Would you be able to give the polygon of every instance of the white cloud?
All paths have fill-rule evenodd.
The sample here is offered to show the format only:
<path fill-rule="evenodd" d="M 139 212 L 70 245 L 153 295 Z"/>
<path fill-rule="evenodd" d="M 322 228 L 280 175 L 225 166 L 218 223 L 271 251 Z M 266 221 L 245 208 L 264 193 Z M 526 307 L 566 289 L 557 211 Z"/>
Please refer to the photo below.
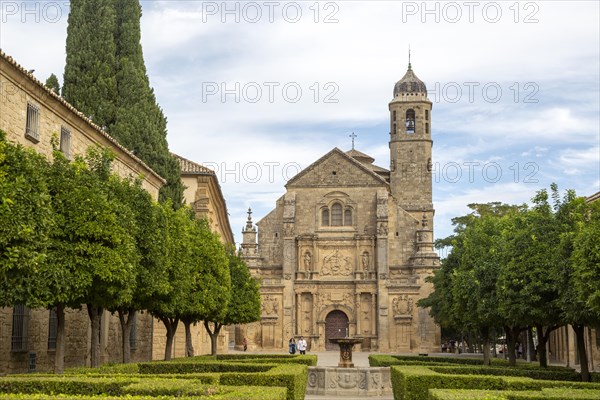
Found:
<path fill-rule="evenodd" d="M 233 174 L 226 175 L 222 184 L 229 208 L 231 223 L 238 238 L 248 205 L 254 206 L 256 220 L 266 214 L 284 191 L 285 177 L 279 170 L 275 178 L 252 183 L 243 177 L 243 166 L 261 165 L 263 176 L 268 176 L 268 163 L 296 163 L 304 168 L 335 146 L 346 150 L 350 148 L 349 132 L 358 132 L 357 148 L 375 157 L 378 166 L 389 166 L 388 104 L 394 83 L 405 74 L 408 48 L 411 44 L 413 69 L 427 84 L 434 105 L 432 116 L 434 162 L 444 165 L 470 163 L 499 164 L 503 173 L 501 181 L 491 185 L 477 168 L 475 181 L 464 180 L 454 184 L 443 176 L 434 184 L 437 237 L 451 233 L 450 217 L 465 213 L 467 203 L 491 201 L 524 202 L 538 189 L 554 181 L 584 193 L 597 191 L 599 162 L 598 99 L 600 39 L 597 17 L 600 8 L 598 2 L 482 2 L 475 8 L 472 23 L 463 2 L 400 2 L 378 1 L 301 2 L 303 15 L 298 23 L 286 22 L 282 12 L 284 1 L 276 8 L 273 23 L 269 22 L 265 6 L 260 23 L 234 22 L 231 14 L 223 24 L 220 14 L 205 13 L 210 5 L 244 8 L 245 2 L 143 1 L 142 40 L 150 81 L 169 121 L 169 143 L 172 151 L 198 162 L 215 163 L 228 171 L 240 164 L 237 183 Z M 0 26 L 0 47 L 43 80 L 51 73 L 62 74 L 65 59 L 66 13 L 55 24 L 2 14 Z M 213 82 L 230 88 L 256 83 L 264 90 L 261 100 L 253 104 L 242 93 L 239 104 L 229 94 L 223 103 L 218 95 L 206 97 L 206 85 Z M 287 83 L 299 85 L 303 95 L 297 103 L 286 101 L 280 89 Z M 501 87 L 502 95 L 497 103 L 490 102 L 484 87 Z M 444 90 L 455 85 L 462 89 L 461 98 L 454 104 Z M 536 167 L 536 183 L 525 183 L 527 162 Z M 264 82 L 278 82 L 274 101 L 270 103 Z M 493 16 L 491 3 L 501 6 L 500 22 L 488 22 Z M 461 5 L 461 19 L 453 24 L 452 3 Z M 323 18 L 333 12 L 338 23 L 323 23 Z M 314 22 L 314 4 L 319 6 L 318 24 Z M 411 5 L 419 8 L 415 14 L 406 13 Z M 423 5 L 439 14 L 424 14 Z M 323 102 L 328 93 L 337 103 Z M 469 86 L 474 88 L 472 102 L 469 98 Z M 528 95 L 539 103 L 524 102 Z M 318 87 L 319 101 L 313 98 Z M 528 17 L 538 22 L 524 23 Z"/>

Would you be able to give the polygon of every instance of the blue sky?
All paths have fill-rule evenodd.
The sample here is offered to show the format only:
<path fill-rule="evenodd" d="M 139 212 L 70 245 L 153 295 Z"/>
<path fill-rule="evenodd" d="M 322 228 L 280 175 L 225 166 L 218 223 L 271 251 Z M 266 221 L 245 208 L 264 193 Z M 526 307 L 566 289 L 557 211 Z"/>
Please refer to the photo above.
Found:
<path fill-rule="evenodd" d="M 451 218 L 465 214 L 469 203 L 495 201 L 526 203 L 536 191 L 556 181 L 561 189 L 571 188 L 585 196 L 600 191 L 600 48 L 599 5 L 598 1 L 472 2 L 348 1 L 247 2 L 173 1 L 143 1 L 142 40 L 150 81 L 169 122 L 169 143 L 172 151 L 215 169 L 220 178 L 236 240 L 240 240 L 247 207 L 252 206 L 256 220 L 267 214 L 284 191 L 284 182 L 334 147 L 350 150 L 350 133 L 357 133 L 356 148 L 375 157 L 376 164 L 388 168 L 388 107 L 394 85 L 406 72 L 410 44 L 414 71 L 426 84 L 433 104 L 432 118 L 435 222 L 436 238 L 452 233 Z M 0 4 L 0 47 L 43 81 L 53 72 L 61 78 L 64 68 L 68 1 L 18 2 L 2 0 Z"/>

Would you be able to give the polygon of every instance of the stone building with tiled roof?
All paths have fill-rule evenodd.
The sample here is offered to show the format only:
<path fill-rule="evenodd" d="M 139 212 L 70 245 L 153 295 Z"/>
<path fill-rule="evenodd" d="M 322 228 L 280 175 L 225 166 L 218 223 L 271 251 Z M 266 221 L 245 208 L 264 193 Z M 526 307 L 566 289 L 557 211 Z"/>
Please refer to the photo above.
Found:
<path fill-rule="evenodd" d="M 58 137 L 60 150 L 69 158 L 79 154 L 83 156 L 88 148 L 96 146 L 110 149 L 114 154 L 113 170 L 122 177 L 142 177 L 142 187 L 156 199 L 165 180 L 100 127 L 47 87 L 13 59 L 0 50 L 0 130 L 6 132 L 8 140 L 32 149 L 50 158 L 53 150 L 52 144 L 53 136 Z M 29 309 L 23 306 L 11 308 L 0 308 L 0 373 L 8 372 L 47 371 L 53 368 L 56 343 L 56 315 L 53 310 L 39 309 Z M 89 318 L 86 311 L 67 309 L 65 315 L 65 367 L 88 365 L 90 360 L 89 348 L 90 336 Z M 150 361 L 152 354 L 152 339 L 153 319 L 146 313 L 137 315 L 130 343 L 132 347 L 131 361 Z M 119 319 L 104 312 L 101 323 L 101 362 L 118 362 L 122 361 Z"/>

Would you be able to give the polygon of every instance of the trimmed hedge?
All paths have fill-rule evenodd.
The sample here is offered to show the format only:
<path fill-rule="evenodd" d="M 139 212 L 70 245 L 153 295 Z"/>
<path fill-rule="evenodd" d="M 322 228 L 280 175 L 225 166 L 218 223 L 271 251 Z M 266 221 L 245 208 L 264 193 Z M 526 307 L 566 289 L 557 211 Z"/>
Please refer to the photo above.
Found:
<path fill-rule="evenodd" d="M 287 400 L 303 400 L 305 395 L 308 375 L 308 367 L 304 365 L 285 364 L 281 364 L 267 372 L 258 374 L 254 373 L 222 373 L 220 379 L 220 384 L 224 385 L 241 386 L 245 385 L 254 386 L 278 386 L 287 388 Z"/>
<path fill-rule="evenodd" d="M 286 388 L 280 387 L 256 387 L 250 386 L 242 387 L 205 385 L 196 383 L 187 379 L 146 379 L 139 382 L 131 384 L 123 388 L 123 393 L 135 396 L 141 395 L 156 396 L 173 396 L 178 397 L 201 396 L 205 396 L 209 398 L 230 399 L 277 400 L 285 400 L 287 396 L 287 392 Z"/>
<path fill-rule="evenodd" d="M 251 372 L 256 373 L 261 372 L 265 372 L 275 367 L 275 364 L 258 364 L 238 363 L 216 362 L 189 362 L 169 361 L 167 362 L 156 362 L 138 363 L 138 369 L 140 374 L 177 374 L 215 372 L 223 373 L 224 372 Z"/>
<path fill-rule="evenodd" d="M 117 397 L 113 396 L 103 397 L 84 395 L 65 395 L 43 394 L 0 394 L 0 400 L 126 400 L 181 400 L 181 397 L 175 396 L 163 396 L 159 397 L 143 396 L 137 396 Z M 281 397 L 263 397 L 260 393 L 255 393 L 248 397 L 242 392 L 237 392 L 233 391 L 229 393 L 217 394 L 206 396 L 193 396 L 185 397 L 186 400 L 272 400 L 285 399 L 285 396 Z M 266 388 L 260 388 L 264 390 Z"/>
<path fill-rule="evenodd" d="M 371 366 L 379 366 L 383 367 L 395 365 L 439 365 L 439 366 L 451 364 L 456 365 L 463 365 L 484 366 L 482 358 L 458 357 L 446 356 L 417 356 L 381 355 L 369 355 L 369 362 Z M 518 361 L 516 366 L 513 367 L 509 366 L 508 361 L 503 359 L 491 358 L 491 367 L 503 367 L 523 369 L 539 369 L 539 363 L 529 363 L 522 361 Z M 547 368 L 543 370 L 572 371 L 572 369 L 563 366 L 550 366 Z"/>
<path fill-rule="evenodd" d="M 540 391 L 495 391 L 473 390 L 463 390 L 431 389 L 429 392 L 429 399 L 432 400 L 547 400 L 566 400 L 570 399 L 585 400 L 600 400 L 600 391 L 596 390 L 579 390 L 548 388 L 544 388 Z"/>
<path fill-rule="evenodd" d="M 90 395 L 121 395 L 123 387 L 136 381 L 135 378 L 126 377 L 104 378 L 97 378 L 73 376 L 64 377 L 36 376 L 17 376 L 0 377 L 0 393 L 20 393 L 24 394 L 45 393 L 55 393 L 77 395 L 85 394 Z"/>
<path fill-rule="evenodd" d="M 395 400 L 428 400 L 428 390 L 441 388 L 452 389 L 510 390 L 538 390 L 555 387 L 579 389 L 589 389 L 600 390 L 600 384 L 564 381 L 535 380 L 527 377 L 517 377 L 482 375 L 443 374 L 434 371 L 428 367 L 422 366 L 392 366 L 391 371 L 391 376 L 394 395 Z"/>
<path fill-rule="evenodd" d="M 249 363 L 270 363 L 274 364 L 293 363 L 301 364 L 309 366 L 317 366 L 317 355 L 270 355 L 266 354 L 262 355 L 243 355 L 229 354 L 227 355 L 217 355 L 217 360 L 224 361 L 228 361 L 235 360 L 236 362 Z"/>
<path fill-rule="evenodd" d="M 446 374 L 477 375 L 515 376 L 520 377 L 528 377 L 534 379 L 568 381 L 576 381 L 581 382 L 581 374 L 573 370 L 564 371 L 562 370 L 548 370 L 540 368 L 532 369 L 497 367 L 460 365 L 462 366 L 427 366 L 433 371 Z"/>

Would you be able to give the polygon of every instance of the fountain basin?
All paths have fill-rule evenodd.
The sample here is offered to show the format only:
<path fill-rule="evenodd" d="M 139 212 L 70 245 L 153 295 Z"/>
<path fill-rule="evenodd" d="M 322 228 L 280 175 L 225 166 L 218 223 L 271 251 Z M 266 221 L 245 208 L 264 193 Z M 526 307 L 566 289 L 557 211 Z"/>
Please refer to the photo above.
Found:
<path fill-rule="evenodd" d="M 362 342 L 364 338 L 356 337 L 351 338 L 348 337 L 344 338 L 337 338 L 329 339 L 330 342 L 338 344 L 340 348 L 340 359 L 338 367 L 345 368 L 350 368 L 354 367 L 352 360 L 352 351 L 354 345 Z"/>

